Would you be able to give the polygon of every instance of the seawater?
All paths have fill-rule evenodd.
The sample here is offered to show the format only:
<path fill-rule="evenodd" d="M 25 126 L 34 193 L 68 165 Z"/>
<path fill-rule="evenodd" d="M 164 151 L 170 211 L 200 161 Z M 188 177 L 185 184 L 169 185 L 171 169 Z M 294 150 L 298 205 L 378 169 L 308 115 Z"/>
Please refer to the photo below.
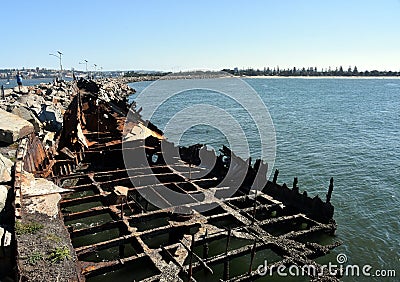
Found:
<path fill-rule="evenodd" d="M 367 264 L 372 265 L 372 271 L 379 269 L 395 269 L 398 278 L 400 274 L 400 122 L 400 79 L 355 79 L 249 78 L 243 80 L 257 91 L 270 112 L 276 130 L 277 148 L 274 167 L 280 170 L 278 182 L 291 185 L 294 177 L 298 177 L 300 190 L 306 190 L 311 197 L 318 195 L 324 200 L 328 187 L 330 177 L 334 177 L 334 189 L 331 202 L 335 207 L 334 217 L 338 224 L 338 228 L 335 239 L 344 243 L 327 256 L 318 260 L 321 264 L 336 263 L 337 254 L 345 254 L 348 260 L 344 265 L 356 264 L 361 267 Z M 160 107 L 151 120 L 162 129 L 177 111 L 196 103 L 209 103 L 228 110 L 236 115 L 239 120 L 247 120 L 246 111 L 217 95 L 200 90 L 193 90 L 173 98 Z M 225 136 L 216 129 L 202 126 L 191 127 L 182 137 L 180 145 L 205 143 L 217 149 L 223 144 L 227 144 Z M 245 131 L 248 138 L 252 157 L 259 157 L 260 147 L 259 138 L 250 124 Z M 341 280 L 346 281 L 397 281 L 396 278 L 358 277 L 348 276 Z M 129 85 L 138 91 L 130 98 L 133 100 L 151 82 L 137 82 Z"/>

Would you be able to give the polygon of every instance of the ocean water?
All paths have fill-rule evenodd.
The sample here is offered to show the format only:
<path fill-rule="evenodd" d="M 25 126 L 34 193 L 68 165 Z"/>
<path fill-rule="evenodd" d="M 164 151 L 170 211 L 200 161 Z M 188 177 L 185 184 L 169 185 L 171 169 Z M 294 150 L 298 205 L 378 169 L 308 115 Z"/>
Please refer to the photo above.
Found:
<path fill-rule="evenodd" d="M 371 266 L 370 277 L 350 275 L 343 277 L 342 281 L 398 281 L 400 274 L 400 123 L 400 79 L 351 79 L 251 78 L 244 81 L 256 90 L 267 107 L 272 118 L 276 132 L 276 157 L 273 169 L 277 168 L 280 172 L 277 182 L 291 185 L 294 177 L 298 177 L 300 190 L 306 190 L 310 196 L 318 195 L 324 199 L 329 185 L 330 176 L 334 178 L 334 189 L 331 202 L 335 207 L 335 219 L 338 225 L 335 239 L 344 243 L 330 254 L 318 261 L 323 264 L 337 264 L 336 255 L 345 254 L 348 260 L 343 265 Z M 193 90 L 171 99 L 158 109 L 152 120 L 162 130 L 175 112 L 196 103 L 213 104 L 235 114 L 238 120 L 248 120 L 246 112 L 223 98 L 200 90 Z M 181 144 L 206 143 L 215 149 L 227 143 L 226 136 L 214 128 L 201 125 L 190 128 L 182 135 Z M 250 145 L 250 151 L 253 157 L 259 157 L 261 144 L 256 131 L 248 121 L 244 128 Z M 374 276 L 376 270 L 395 270 L 397 278 L 385 278 Z M 139 82 L 130 84 L 139 93 L 151 82 Z M 146 105 L 138 105 L 143 107 L 143 114 L 146 110 Z"/>

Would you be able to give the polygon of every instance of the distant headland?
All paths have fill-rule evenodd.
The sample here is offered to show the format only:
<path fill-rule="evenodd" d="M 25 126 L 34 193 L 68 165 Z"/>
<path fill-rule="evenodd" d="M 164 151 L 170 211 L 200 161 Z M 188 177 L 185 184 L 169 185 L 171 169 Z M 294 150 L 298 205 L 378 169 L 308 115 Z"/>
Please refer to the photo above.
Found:
<path fill-rule="evenodd" d="M 233 75 L 242 76 L 271 76 L 294 77 L 302 77 L 306 76 L 319 77 L 387 77 L 400 76 L 400 71 L 384 71 L 372 70 L 358 71 L 357 67 L 350 67 L 346 70 L 341 66 L 334 69 L 330 68 L 325 68 L 319 69 L 316 67 L 300 68 L 292 67 L 294 68 L 280 69 L 279 67 L 273 68 L 265 67 L 263 70 L 250 68 L 244 69 L 240 69 L 236 68 L 232 69 L 223 69 L 222 71 L 229 73 Z"/>

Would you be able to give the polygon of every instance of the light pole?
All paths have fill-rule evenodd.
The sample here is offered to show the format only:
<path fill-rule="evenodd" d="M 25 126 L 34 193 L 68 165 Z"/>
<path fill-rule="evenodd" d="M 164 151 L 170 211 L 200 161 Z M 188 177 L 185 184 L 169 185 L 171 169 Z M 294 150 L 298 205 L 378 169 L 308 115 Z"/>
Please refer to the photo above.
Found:
<path fill-rule="evenodd" d="M 86 73 L 88 76 L 88 71 L 87 66 L 88 60 L 85 59 L 83 62 L 79 62 L 79 64 L 85 64 L 85 67 Z"/>
<path fill-rule="evenodd" d="M 63 72 L 62 65 L 62 57 L 63 53 L 59 51 L 57 51 L 58 55 L 50 53 L 49 55 L 57 57 L 59 59 L 60 67 L 60 79 L 62 79 L 62 70 Z"/>
<path fill-rule="evenodd" d="M 94 73 L 93 78 L 95 78 L 97 69 L 97 64 L 92 65 L 94 66 Z"/>

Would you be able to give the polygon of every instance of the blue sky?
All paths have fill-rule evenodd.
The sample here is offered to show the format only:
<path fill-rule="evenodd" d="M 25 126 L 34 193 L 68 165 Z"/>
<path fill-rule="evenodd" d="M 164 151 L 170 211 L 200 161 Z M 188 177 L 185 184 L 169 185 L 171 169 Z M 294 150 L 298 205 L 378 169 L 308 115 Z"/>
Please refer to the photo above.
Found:
<path fill-rule="evenodd" d="M 278 67 L 282 68 L 315 66 L 321 68 L 342 66 L 346 68 L 356 65 L 359 69 L 400 70 L 400 0 L 337 0 L 333 1 L 315 0 L 245 1 L 241 0 L 163 1 L 82 0 L 54 1 L 46 0 L 1 2 L 2 43 L 0 49 L 0 68 L 44 67 L 49 68 L 58 68 L 57 58 L 48 55 L 59 50 L 64 53 L 63 64 L 65 68 L 85 69 L 79 62 L 87 59 L 90 70 L 96 64 L 106 70 L 117 70 L 137 69 L 174 71 L 192 69 L 252 68 Z"/>

